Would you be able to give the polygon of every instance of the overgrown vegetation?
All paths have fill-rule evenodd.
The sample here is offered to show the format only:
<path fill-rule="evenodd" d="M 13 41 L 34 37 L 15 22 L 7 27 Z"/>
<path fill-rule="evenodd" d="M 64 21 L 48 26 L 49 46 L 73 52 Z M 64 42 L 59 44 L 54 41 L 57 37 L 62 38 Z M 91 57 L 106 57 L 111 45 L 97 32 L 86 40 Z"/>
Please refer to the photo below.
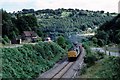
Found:
<path fill-rule="evenodd" d="M 39 42 L 38 44 L 34 45 L 29 45 L 31 44 L 27 45 L 29 44 L 22 46 L 24 47 L 10 48 L 2 48 L 2 53 L 3 51 L 2 56 L 3 59 L 2 64 L 3 62 L 2 67 L 2 77 L 5 78 L 33 78 L 37 77 L 40 72 L 40 74 L 51 68 L 55 63 L 57 61 L 61 58 L 66 55 L 66 54 L 65 50 L 60 47 L 60 46 L 53 42 Z"/>
<path fill-rule="evenodd" d="M 110 21 L 109 21 L 105 23 L 101 26 L 99 28 L 96 33 L 95 37 L 93 38 L 93 42 L 99 45 L 99 46 L 103 46 L 111 43 L 120 44 L 120 14 L 117 15 L 119 16 L 117 16 Z"/>
<path fill-rule="evenodd" d="M 92 66 L 88 68 L 85 67 L 82 72 L 82 75 L 79 77 L 84 78 L 102 78 L 111 80 L 116 79 L 114 80 L 119 80 L 120 78 L 119 74 L 120 76 L 120 68 L 119 70 L 120 64 L 120 57 L 106 57 L 100 61 L 96 63 Z"/>
<path fill-rule="evenodd" d="M 86 54 L 84 58 L 84 62 L 88 65 L 86 66 L 89 67 L 95 64 L 95 62 L 101 59 L 103 59 L 105 54 L 98 51 L 99 52 L 95 52 L 91 51 L 90 46 L 90 42 L 87 42 L 83 44 L 84 47 L 86 51 Z"/>
<path fill-rule="evenodd" d="M 81 76 L 79 77 L 84 78 L 105 78 L 109 79 L 108 78 L 112 80 L 113 79 L 119 80 L 120 78 L 120 68 L 119 70 L 120 64 L 120 57 L 113 57 L 105 55 L 105 54 L 98 51 L 99 52 L 92 52 L 90 49 L 90 42 L 85 43 L 83 44 L 86 51 L 86 55 L 84 59 L 85 64 L 86 62 L 86 67 L 85 65 L 81 72 Z"/>
<path fill-rule="evenodd" d="M 96 71 L 95 75 L 101 78 L 108 78 L 112 80 L 113 79 L 119 80 L 120 78 L 120 57 L 107 57 L 109 58 L 105 58 L 101 63 L 101 68 L 97 71 Z"/>

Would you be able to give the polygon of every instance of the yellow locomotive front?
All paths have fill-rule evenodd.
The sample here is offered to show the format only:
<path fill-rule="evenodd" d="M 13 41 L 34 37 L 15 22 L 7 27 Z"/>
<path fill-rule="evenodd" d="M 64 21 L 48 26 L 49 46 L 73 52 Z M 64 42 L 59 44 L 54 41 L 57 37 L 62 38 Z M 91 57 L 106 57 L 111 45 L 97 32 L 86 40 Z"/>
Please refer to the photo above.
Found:
<path fill-rule="evenodd" d="M 78 53 L 74 50 L 70 50 L 72 51 L 68 51 L 68 59 L 69 61 L 73 61 L 77 59 L 77 55 Z"/>
<path fill-rule="evenodd" d="M 81 48 L 79 47 L 82 47 L 78 44 L 75 44 L 69 49 L 68 54 L 68 59 L 69 61 L 74 60 L 76 60 L 78 56 L 79 56 L 81 52 Z"/>
<path fill-rule="evenodd" d="M 77 57 L 77 52 L 75 51 L 68 51 L 68 58 L 75 57 Z"/>

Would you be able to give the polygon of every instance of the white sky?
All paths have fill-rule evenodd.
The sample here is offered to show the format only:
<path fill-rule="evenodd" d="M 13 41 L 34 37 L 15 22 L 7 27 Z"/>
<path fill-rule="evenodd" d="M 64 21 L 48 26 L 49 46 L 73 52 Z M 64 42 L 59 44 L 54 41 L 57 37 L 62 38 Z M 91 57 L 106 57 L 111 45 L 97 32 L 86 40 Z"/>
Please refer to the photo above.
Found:
<path fill-rule="evenodd" d="M 71 8 L 76 9 L 74 8 L 86 10 L 91 10 L 95 11 L 100 10 L 98 11 L 102 10 L 110 12 L 118 12 L 118 1 L 120 0 L 0 0 L 0 7 L 4 9 L 9 12 L 15 11 L 19 11 L 25 8 L 25 9 L 29 9 L 32 8 L 36 10 L 43 9 L 48 9 L 46 8 L 53 9 L 64 8 L 66 9 Z"/>

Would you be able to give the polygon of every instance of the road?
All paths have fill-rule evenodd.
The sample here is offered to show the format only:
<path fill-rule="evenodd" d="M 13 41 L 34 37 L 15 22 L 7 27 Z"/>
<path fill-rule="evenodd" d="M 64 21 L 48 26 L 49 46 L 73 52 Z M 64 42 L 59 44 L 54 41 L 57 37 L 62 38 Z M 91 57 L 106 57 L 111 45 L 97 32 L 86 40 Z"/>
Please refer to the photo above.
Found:
<path fill-rule="evenodd" d="M 106 51 L 102 48 L 98 48 L 94 47 L 90 49 L 94 51 L 99 51 L 105 53 L 106 52 L 107 55 L 114 56 L 120 56 L 120 53 L 116 52 L 114 52 Z"/>

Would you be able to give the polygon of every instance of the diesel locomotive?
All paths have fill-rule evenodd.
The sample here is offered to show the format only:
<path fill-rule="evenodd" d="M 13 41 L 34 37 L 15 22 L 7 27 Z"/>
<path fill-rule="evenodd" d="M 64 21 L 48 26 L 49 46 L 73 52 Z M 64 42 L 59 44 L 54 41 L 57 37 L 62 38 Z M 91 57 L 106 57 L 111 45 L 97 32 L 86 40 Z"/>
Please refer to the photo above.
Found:
<path fill-rule="evenodd" d="M 77 43 L 73 43 L 73 45 L 68 51 L 68 59 L 69 61 L 73 61 L 77 59 L 77 58 L 81 53 L 83 51 L 82 44 Z"/>

